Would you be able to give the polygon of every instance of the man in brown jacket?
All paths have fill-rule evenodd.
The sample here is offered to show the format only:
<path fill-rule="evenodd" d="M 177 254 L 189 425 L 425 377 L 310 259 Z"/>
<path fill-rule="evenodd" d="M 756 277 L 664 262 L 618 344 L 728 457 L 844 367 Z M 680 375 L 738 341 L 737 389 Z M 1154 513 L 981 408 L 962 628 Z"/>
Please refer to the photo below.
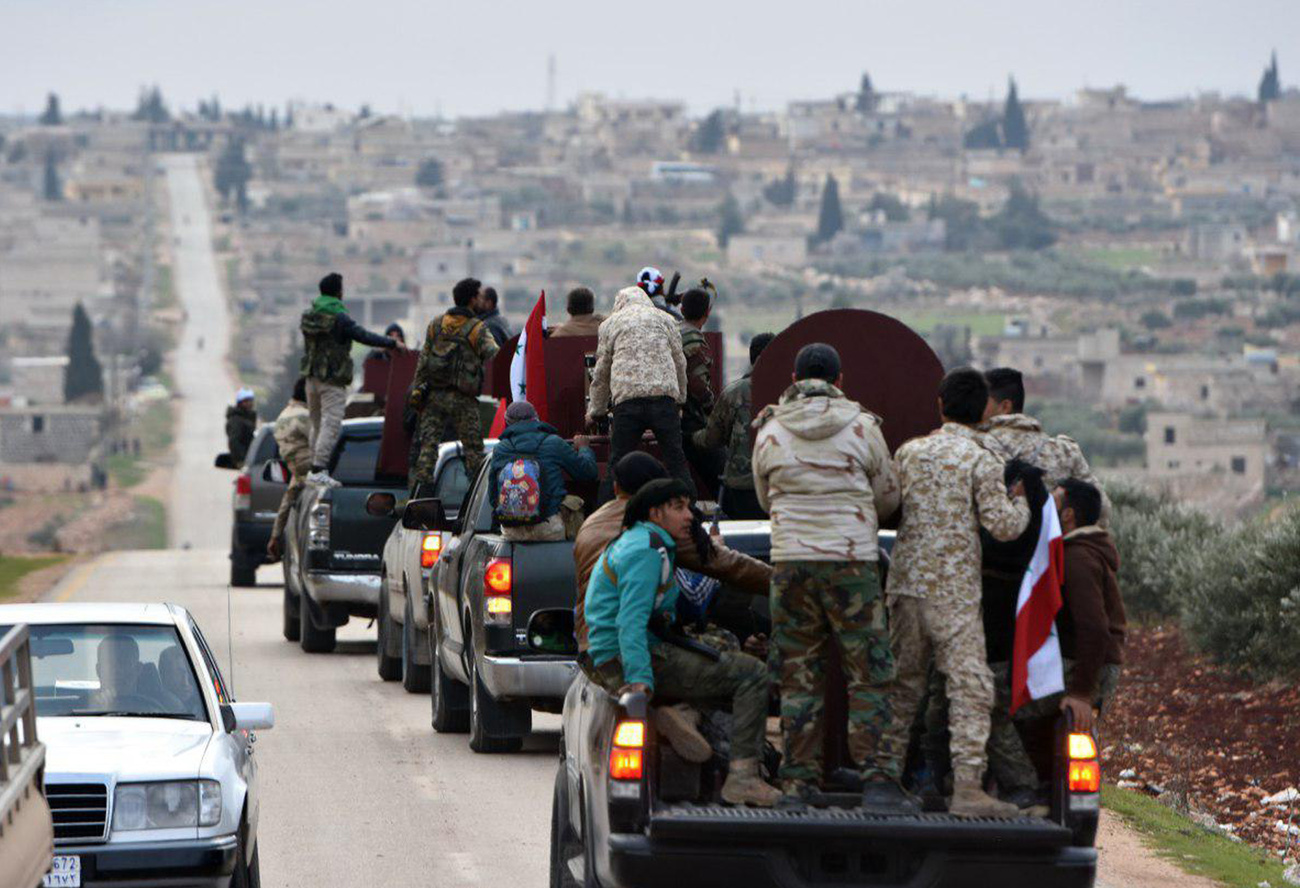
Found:
<path fill-rule="evenodd" d="M 595 297 L 592 291 L 585 287 L 577 287 L 569 293 L 567 299 L 567 311 L 570 317 L 567 321 L 559 325 L 550 333 L 550 337 L 597 336 L 600 323 L 604 320 L 604 316 L 594 312 Z"/>
<path fill-rule="evenodd" d="M 584 612 L 585 594 L 591 574 L 602 552 L 622 532 L 622 521 L 629 499 L 645 484 L 655 479 L 669 477 L 666 468 L 655 458 L 641 451 L 631 451 L 612 467 L 615 498 L 600 507 L 585 520 L 574 544 L 574 555 L 577 577 L 577 593 L 575 607 L 575 632 L 581 652 L 588 648 L 587 628 Z M 713 555 L 707 563 L 701 563 L 695 544 L 688 538 L 677 539 L 677 566 L 723 581 L 756 596 L 768 594 L 772 570 L 769 565 L 727 547 L 715 539 Z"/>
<path fill-rule="evenodd" d="M 1094 725 L 1094 709 L 1103 713 L 1118 684 L 1126 635 L 1126 615 L 1117 579 L 1119 556 L 1109 532 L 1098 526 L 1102 508 L 1101 492 L 1091 484 L 1075 479 L 1062 480 L 1053 491 L 1064 536 L 1064 562 L 1063 607 L 1056 620 L 1065 670 L 1066 692 L 1030 702 L 1017 711 L 1031 759 L 1043 777 L 1051 774 L 1055 717 L 1059 711 L 1071 711 L 1076 729 L 1091 732 Z"/>

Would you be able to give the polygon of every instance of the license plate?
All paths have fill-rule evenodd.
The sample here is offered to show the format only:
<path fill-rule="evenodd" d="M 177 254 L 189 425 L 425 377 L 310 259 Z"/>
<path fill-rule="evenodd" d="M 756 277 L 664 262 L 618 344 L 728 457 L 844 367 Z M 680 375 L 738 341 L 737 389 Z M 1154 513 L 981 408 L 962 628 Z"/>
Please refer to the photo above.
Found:
<path fill-rule="evenodd" d="M 51 871 L 44 876 L 43 888 L 81 888 L 81 861 L 79 856 L 71 855 L 55 855 Z"/>

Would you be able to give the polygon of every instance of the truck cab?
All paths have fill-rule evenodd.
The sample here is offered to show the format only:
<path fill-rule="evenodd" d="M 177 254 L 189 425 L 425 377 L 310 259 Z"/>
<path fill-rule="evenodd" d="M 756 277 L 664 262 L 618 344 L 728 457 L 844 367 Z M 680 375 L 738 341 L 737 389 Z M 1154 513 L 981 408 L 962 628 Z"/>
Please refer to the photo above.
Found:
<path fill-rule="evenodd" d="M 405 489 L 405 477 L 382 475 L 377 468 L 382 428 L 380 418 L 346 419 L 329 465 L 329 474 L 341 484 L 338 488 L 307 484 L 287 524 L 285 552 L 284 635 L 287 640 L 298 641 L 306 652 L 327 652 L 334 649 L 336 629 L 352 617 L 375 618 L 379 598 L 381 554 L 396 517 L 370 514 L 365 505 L 370 496 L 379 491 L 401 496 Z"/>

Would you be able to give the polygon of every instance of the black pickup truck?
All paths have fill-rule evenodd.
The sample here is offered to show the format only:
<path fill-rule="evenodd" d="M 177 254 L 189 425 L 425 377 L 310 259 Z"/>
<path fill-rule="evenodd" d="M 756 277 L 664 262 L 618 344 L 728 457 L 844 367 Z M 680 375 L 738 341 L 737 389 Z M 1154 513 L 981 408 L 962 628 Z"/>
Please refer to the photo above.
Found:
<path fill-rule="evenodd" d="M 400 495 L 405 491 L 405 477 L 382 477 L 376 473 L 383 425 L 381 418 L 345 419 L 328 471 L 342 486 L 332 488 L 307 484 L 288 520 L 283 566 L 285 579 L 283 614 L 285 640 L 298 641 L 305 652 L 328 652 L 334 649 L 336 629 L 354 616 L 374 618 L 377 612 L 383 546 L 397 518 L 391 515 L 374 515 L 366 510 L 367 499 L 377 491 Z"/>
<path fill-rule="evenodd" d="M 438 500 L 425 500 L 431 507 L 430 517 L 422 523 L 430 531 L 443 531 L 445 543 L 426 588 L 431 671 L 432 725 L 437 732 L 470 733 L 470 747 L 477 752 L 506 752 L 518 750 L 531 730 L 532 709 L 557 713 L 576 670 L 572 612 L 576 579 L 571 542 L 512 543 L 501 536 L 489 495 L 489 463 L 485 463 L 452 520 Z"/>
<path fill-rule="evenodd" d="M 553 797 L 550 888 L 744 885 L 748 888 L 808 888 L 827 885 L 898 886 L 908 888 L 1003 885 L 1042 888 L 1085 888 L 1095 881 L 1100 772 L 1093 738 L 1059 726 L 1058 763 L 1050 816 L 972 819 L 937 813 L 885 816 L 862 813 L 859 795 L 824 793 L 826 807 L 760 809 L 726 806 L 717 798 L 722 776 L 715 764 L 695 765 L 684 762 L 656 737 L 644 695 L 630 694 L 618 701 L 580 673 L 567 692 L 564 706 L 560 756 Z M 743 522 L 743 533 L 723 533 L 729 545 L 765 558 L 761 522 Z M 760 623 L 766 616 L 761 602 L 754 602 L 752 618 Z M 882 533 L 882 550 L 889 550 L 893 534 Z"/>

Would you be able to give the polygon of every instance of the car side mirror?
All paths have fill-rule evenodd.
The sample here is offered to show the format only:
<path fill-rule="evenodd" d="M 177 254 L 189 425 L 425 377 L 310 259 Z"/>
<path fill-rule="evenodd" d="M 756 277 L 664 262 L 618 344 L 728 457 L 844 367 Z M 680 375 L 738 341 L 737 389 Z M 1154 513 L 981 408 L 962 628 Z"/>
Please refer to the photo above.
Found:
<path fill-rule="evenodd" d="M 240 467 L 235 462 L 231 454 L 227 452 L 218 454 L 214 461 L 214 467 L 222 469 L 233 470 L 238 470 Z"/>
<path fill-rule="evenodd" d="M 402 515 L 402 526 L 407 529 L 417 530 L 448 532 L 453 530 L 452 523 L 447 517 L 440 499 L 436 498 L 415 499 L 407 503 Z"/>
<path fill-rule="evenodd" d="M 393 493 L 376 492 L 369 495 L 365 502 L 365 510 L 370 516 L 383 518 L 392 517 L 395 511 L 396 503 L 396 497 Z"/>
<path fill-rule="evenodd" d="M 272 703 L 260 702 L 241 703 L 236 702 L 220 706 L 223 724 L 228 733 L 237 730 L 251 731 L 272 729 L 276 723 Z"/>

